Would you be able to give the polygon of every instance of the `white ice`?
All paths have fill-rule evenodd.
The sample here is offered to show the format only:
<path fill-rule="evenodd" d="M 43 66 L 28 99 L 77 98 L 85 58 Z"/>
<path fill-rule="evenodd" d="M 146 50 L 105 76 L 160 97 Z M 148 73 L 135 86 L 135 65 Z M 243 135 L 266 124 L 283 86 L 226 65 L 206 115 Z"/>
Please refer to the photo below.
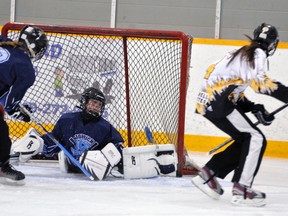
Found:
<path fill-rule="evenodd" d="M 224 180 L 220 181 L 225 192 L 221 199 L 217 201 L 211 199 L 194 187 L 191 182 L 191 176 L 183 176 L 182 178 L 164 177 L 159 177 L 151 179 L 131 180 L 125 180 L 121 178 L 110 177 L 103 181 L 92 181 L 82 174 L 66 174 L 61 172 L 55 162 L 35 163 L 35 162 L 24 165 L 15 166 L 26 174 L 26 184 L 23 186 L 16 186 L 0 185 L 0 216 L 94 216 L 120 216 L 124 215 L 139 216 L 161 215 L 166 216 L 180 216 L 197 215 L 201 216 L 210 215 L 222 216 L 233 215 L 253 215 L 257 216 L 278 215 L 276 216 L 288 215 L 288 184 L 287 186 L 288 174 L 287 169 L 288 163 L 288 159 L 282 159 L 264 158 L 259 173 L 254 182 L 254 188 L 265 192 L 267 196 L 267 205 L 264 207 L 235 207 L 230 204 L 231 194 L 231 174 Z M 202 165 L 210 158 L 202 153 L 190 153 L 191 157 L 198 163 Z"/>

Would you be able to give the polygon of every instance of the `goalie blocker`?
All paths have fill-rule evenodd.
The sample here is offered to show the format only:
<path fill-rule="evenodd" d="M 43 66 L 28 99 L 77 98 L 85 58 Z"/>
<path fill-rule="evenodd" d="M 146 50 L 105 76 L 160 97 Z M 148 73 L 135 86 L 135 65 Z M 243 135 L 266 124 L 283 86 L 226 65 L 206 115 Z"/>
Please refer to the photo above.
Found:
<path fill-rule="evenodd" d="M 41 152 L 43 148 L 44 142 L 39 133 L 33 128 L 30 128 L 24 137 L 20 139 L 13 143 L 11 147 L 10 158 L 11 161 L 16 160 L 14 162 L 20 161 L 21 162 L 27 162 L 33 156 Z"/>

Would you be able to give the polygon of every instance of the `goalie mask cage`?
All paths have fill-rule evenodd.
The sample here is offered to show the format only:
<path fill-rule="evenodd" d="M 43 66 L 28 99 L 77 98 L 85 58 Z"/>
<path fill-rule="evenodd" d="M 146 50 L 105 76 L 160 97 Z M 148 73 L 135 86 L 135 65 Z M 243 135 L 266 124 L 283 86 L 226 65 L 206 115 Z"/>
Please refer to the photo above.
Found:
<path fill-rule="evenodd" d="M 184 163 L 184 139 L 185 105 L 189 63 L 191 52 L 192 37 L 181 32 L 171 31 L 146 30 L 64 26 L 40 25 L 32 24 L 44 30 L 49 40 L 49 47 L 41 60 L 33 62 L 36 74 L 36 80 L 34 84 L 27 92 L 21 104 L 29 104 L 38 118 L 48 131 L 52 131 L 54 125 L 62 113 L 77 111 L 81 94 L 85 88 L 92 86 L 101 90 L 106 98 L 106 105 L 103 115 L 121 134 L 125 141 L 124 146 L 140 146 L 149 144 L 144 132 L 146 126 L 152 131 L 154 142 L 159 144 L 172 143 L 176 146 L 178 157 L 178 176 L 182 176 Z M 7 121 L 9 125 L 11 138 L 16 139 L 24 135 L 31 126 L 38 128 L 34 122 L 26 123 L 15 121 L 7 116 Z M 19 31 L 28 23 L 6 23 L 2 29 L 2 35 L 14 40 L 18 39 Z"/>

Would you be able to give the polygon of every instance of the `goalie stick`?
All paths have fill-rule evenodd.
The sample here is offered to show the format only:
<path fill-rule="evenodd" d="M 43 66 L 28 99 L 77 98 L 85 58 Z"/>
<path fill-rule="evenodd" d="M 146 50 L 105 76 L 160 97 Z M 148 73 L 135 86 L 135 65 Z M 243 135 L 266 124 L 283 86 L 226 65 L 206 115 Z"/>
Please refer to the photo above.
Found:
<path fill-rule="evenodd" d="M 21 110 L 30 117 L 30 119 L 38 125 L 46 134 L 64 153 L 74 164 L 76 166 L 91 180 L 95 180 L 91 173 L 84 168 L 73 156 L 65 147 L 61 144 L 50 134 L 49 133 L 45 128 L 40 122 L 38 119 L 31 115 L 33 114 L 27 110 L 24 106 L 20 104 L 20 106 L 19 104 Z"/>
<path fill-rule="evenodd" d="M 197 173 L 200 169 L 200 167 L 192 160 L 188 154 L 186 147 L 184 147 L 184 151 L 185 161 L 191 164 L 196 170 Z M 154 144 L 156 144 L 151 131 L 148 126 L 145 126 L 144 131 L 147 139 L 149 143 Z M 195 173 L 194 170 L 191 170 L 193 175 Z M 185 168 L 185 164 L 187 166 L 185 163 L 184 166 Z"/>
<path fill-rule="evenodd" d="M 223 143 L 217 146 L 208 152 L 209 156 L 210 155 L 214 153 L 221 148 L 225 146 L 234 140 L 232 139 L 234 138 L 231 138 L 227 140 Z M 284 109 L 288 106 L 288 103 L 285 104 L 277 109 L 270 113 L 269 116 L 273 116 Z M 256 126 L 261 123 L 258 121 L 253 124 Z"/>

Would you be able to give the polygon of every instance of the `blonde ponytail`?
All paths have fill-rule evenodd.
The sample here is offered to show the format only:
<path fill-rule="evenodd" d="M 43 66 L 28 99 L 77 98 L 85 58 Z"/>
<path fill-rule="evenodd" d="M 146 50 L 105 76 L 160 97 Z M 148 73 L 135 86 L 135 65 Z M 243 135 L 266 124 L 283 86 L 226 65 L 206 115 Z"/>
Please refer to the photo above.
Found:
<path fill-rule="evenodd" d="M 3 46 L 12 46 L 14 48 L 19 47 L 19 45 L 18 41 L 7 41 L 5 42 L 0 42 L 0 47 Z"/>

